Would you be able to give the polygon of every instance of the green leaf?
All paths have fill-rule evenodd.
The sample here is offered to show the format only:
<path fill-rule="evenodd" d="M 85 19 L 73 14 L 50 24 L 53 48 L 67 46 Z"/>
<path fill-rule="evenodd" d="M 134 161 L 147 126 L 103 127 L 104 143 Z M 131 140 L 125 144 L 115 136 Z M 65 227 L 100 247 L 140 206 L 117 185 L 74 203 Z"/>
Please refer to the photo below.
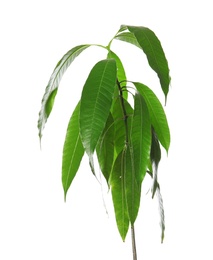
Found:
<path fill-rule="evenodd" d="M 161 85 L 161 87 L 165 95 L 166 98 L 169 90 L 170 80 L 170 79 L 168 63 L 164 52 L 160 42 L 159 40 L 153 31 L 148 28 L 145 27 L 127 26 L 128 30 L 132 33 L 133 33 L 139 44 L 143 50 L 147 57 L 150 66 L 157 74 L 159 78 Z"/>
<path fill-rule="evenodd" d="M 41 109 L 39 113 L 38 127 L 39 131 L 39 136 L 41 140 L 43 130 L 46 122 L 51 112 L 52 108 L 54 104 L 54 100 L 57 93 L 57 89 L 63 75 L 67 69 L 77 56 L 84 50 L 90 46 L 91 45 L 81 45 L 73 48 L 65 54 L 56 66 L 51 76 L 47 86 L 45 90 L 44 96 L 43 96 Z"/>
<path fill-rule="evenodd" d="M 151 126 L 149 112 L 146 103 L 144 99 L 139 92 L 135 92 L 134 103 L 134 112 L 131 133 L 131 142 L 134 158 L 134 164 L 136 177 L 139 184 L 143 181 L 144 176 L 145 176 L 148 165 L 148 160 L 150 155 L 151 141 Z"/>
<path fill-rule="evenodd" d="M 62 166 L 62 181 L 64 192 L 64 196 L 66 201 L 66 195 L 69 188 L 77 172 L 82 158 L 84 153 L 84 149 L 80 138 L 79 127 L 79 118 L 80 102 L 79 102 L 74 111 L 70 119 L 68 126 L 66 135 L 63 149 Z"/>
<path fill-rule="evenodd" d="M 110 174 L 112 169 L 114 158 L 114 138 L 115 132 L 114 121 L 112 116 L 111 113 L 110 113 L 106 123 L 105 128 L 98 142 L 96 149 L 98 161 L 102 172 L 108 184 Z"/>
<path fill-rule="evenodd" d="M 49 96 L 49 97 L 46 102 L 45 109 L 45 113 L 47 117 L 48 118 L 52 110 L 56 94 L 57 94 L 57 90 L 58 90 L 57 88 L 53 90 Z"/>
<path fill-rule="evenodd" d="M 141 49 L 141 47 L 136 38 L 134 34 L 130 32 L 123 32 L 121 33 L 116 35 L 114 39 L 120 40 L 126 42 L 130 43 L 136 46 Z"/>
<path fill-rule="evenodd" d="M 168 150 L 170 145 L 170 133 L 168 124 L 166 116 L 163 108 L 159 100 L 152 90 L 143 84 L 141 83 L 132 82 L 145 100 L 149 111 L 151 123 L 154 129 L 161 144 L 165 149 L 168 154 Z"/>
<path fill-rule="evenodd" d="M 127 202 L 127 206 L 129 219 L 132 225 L 133 225 L 136 219 L 138 212 L 140 204 L 141 185 L 139 184 L 137 179 L 135 166 L 137 158 L 134 157 L 133 152 L 129 145 L 127 145 L 124 151 L 124 179 L 125 191 Z"/>
<path fill-rule="evenodd" d="M 129 226 L 129 220 L 126 201 L 125 187 L 124 182 L 124 159 L 125 153 L 126 152 L 122 151 L 121 152 L 116 159 L 116 160 L 113 167 L 112 173 L 111 173 L 109 182 L 110 182 L 112 196 L 115 214 L 117 226 L 120 234 L 124 242 Z"/>
<path fill-rule="evenodd" d="M 81 99 L 80 112 L 80 129 L 81 139 L 84 147 L 89 157 L 90 161 L 90 165 L 94 174 L 93 159 L 93 154 L 100 136 L 105 126 L 110 110 L 115 87 L 116 79 L 116 63 L 114 59 L 107 59 L 98 62 L 92 69 L 89 75 L 83 88 Z"/>

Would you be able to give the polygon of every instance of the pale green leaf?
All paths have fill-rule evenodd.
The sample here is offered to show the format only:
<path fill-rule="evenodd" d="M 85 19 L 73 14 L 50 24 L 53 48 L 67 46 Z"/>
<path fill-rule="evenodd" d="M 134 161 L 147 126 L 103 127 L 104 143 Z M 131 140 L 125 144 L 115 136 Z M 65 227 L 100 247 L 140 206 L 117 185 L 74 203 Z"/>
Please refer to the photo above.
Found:
<path fill-rule="evenodd" d="M 80 129 L 81 139 L 84 147 L 89 157 L 90 161 L 91 168 L 94 173 L 93 160 L 93 154 L 100 136 L 105 126 L 107 119 L 109 115 L 116 82 L 116 63 L 114 59 L 107 59 L 98 62 L 92 69 L 87 79 L 83 89 L 81 97 L 80 114 Z"/>
<path fill-rule="evenodd" d="M 170 145 L 170 132 L 166 116 L 163 108 L 159 100 L 152 90 L 143 84 L 141 83 L 132 82 L 145 100 L 148 108 L 150 116 L 151 124 L 153 127 L 161 144 L 165 149 L 168 154 L 168 150 Z"/>
<path fill-rule="evenodd" d="M 125 152 L 121 151 L 119 155 L 117 157 L 113 167 L 112 173 L 111 173 L 109 182 L 110 182 L 112 196 L 115 214 L 117 226 L 120 234 L 124 242 L 129 226 L 129 218 L 127 208 L 125 188 L 124 179 L 124 157 Z"/>
<path fill-rule="evenodd" d="M 54 102 L 55 97 L 57 93 L 57 89 L 61 80 L 62 77 L 67 69 L 77 56 L 84 50 L 90 46 L 91 45 L 80 45 L 73 48 L 65 54 L 56 66 L 51 76 L 47 86 L 45 90 L 44 96 L 43 96 L 41 109 L 39 113 L 38 127 L 39 131 L 39 135 L 40 139 L 41 139 L 44 126 L 51 112 Z"/>
<path fill-rule="evenodd" d="M 66 135 L 63 149 L 62 166 L 62 181 L 64 192 L 65 199 L 66 199 L 66 195 L 69 188 L 78 170 L 82 158 L 84 153 L 84 149 L 80 138 L 79 127 L 79 117 L 80 103 L 78 103 L 70 119 L 68 126 Z"/>

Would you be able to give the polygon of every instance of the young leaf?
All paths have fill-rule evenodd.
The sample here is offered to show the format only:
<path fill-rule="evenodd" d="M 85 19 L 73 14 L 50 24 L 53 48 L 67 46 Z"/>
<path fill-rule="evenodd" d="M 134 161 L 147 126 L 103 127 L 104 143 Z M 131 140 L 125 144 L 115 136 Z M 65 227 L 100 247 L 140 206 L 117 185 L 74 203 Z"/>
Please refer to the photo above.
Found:
<path fill-rule="evenodd" d="M 66 195 L 69 188 L 77 172 L 82 158 L 84 153 L 84 149 L 80 138 L 79 129 L 79 118 L 80 102 L 79 102 L 74 111 L 70 119 L 68 126 L 66 135 L 63 149 L 62 166 L 62 181 L 64 192 L 64 196 L 66 200 Z"/>
<path fill-rule="evenodd" d="M 125 151 L 121 151 L 121 152 L 116 159 L 116 160 L 113 167 L 109 182 L 110 182 L 112 196 L 115 214 L 117 226 L 120 234 L 124 242 L 129 226 L 129 220 L 126 201 L 125 187 L 124 180 L 124 161 Z"/>
<path fill-rule="evenodd" d="M 131 133 L 131 141 L 132 149 L 134 157 L 134 164 L 136 177 L 139 184 L 141 184 L 142 181 L 146 173 L 147 168 L 148 164 L 148 160 L 150 155 L 151 141 L 151 126 L 148 108 L 144 99 L 139 92 L 136 92 L 134 98 L 134 110 L 132 126 Z"/>
<path fill-rule="evenodd" d="M 76 57 L 84 50 L 90 46 L 91 45 L 80 45 L 73 48 L 65 54 L 56 66 L 51 76 L 42 99 L 42 104 L 41 109 L 39 113 L 38 127 L 39 131 L 39 136 L 41 140 L 42 134 L 42 132 L 46 122 L 51 112 L 54 102 L 55 97 L 57 93 L 57 89 L 63 75 L 67 69 Z"/>
<path fill-rule="evenodd" d="M 90 165 L 93 172 L 94 172 L 93 161 L 92 157 L 98 141 L 101 134 L 105 126 L 109 114 L 115 87 L 116 79 L 116 63 L 114 59 L 107 59 L 98 62 L 92 69 L 89 75 L 83 88 L 81 99 L 80 112 L 80 133 L 82 142 L 85 149 L 89 157 L 90 161 Z"/>
<path fill-rule="evenodd" d="M 108 184 L 110 174 L 111 172 L 114 159 L 114 136 L 115 132 L 114 121 L 112 116 L 111 113 L 110 113 L 108 118 L 103 132 L 98 142 L 96 149 L 98 161 L 102 172 Z"/>
<path fill-rule="evenodd" d="M 143 84 L 141 83 L 132 82 L 145 100 L 149 111 L 151 123 L 154 129 L 161 144 L 165 149 L 168 154 L 168 151 L 170 143 L 170 133 L 168 124 L 166 116 L 163 108 L 159 100 L 152 90 Z"/>
<path fill-rule="evenodd" d="M 157 74 L 159 78 L 161 85 L 161 87 L 165 95 L 166 98 L 169 90 L 170 80 L 170 79 L 168 63 L 162 47 L 160 42 L 155 33 L 148 28 L 145 27 L 127 26 L 128 30 L 132 33 L 133 33 L 139 44 L 143 50 L 147 57 L 150 66 Z"/>
<path fill-rule="evenodd" d="M 125 148 L 124 153 L 124 179 L 125 191 L 127 202 L 127 207 L 129 219 L 132 225 L 133 225 L 136 219 L 138 212 L 140 204 L 141 185 L 138 182 L 135 170 L 135 166 L 137 158 L 134 158 L 133 152 L 129 145 L 128 144 Z"/>

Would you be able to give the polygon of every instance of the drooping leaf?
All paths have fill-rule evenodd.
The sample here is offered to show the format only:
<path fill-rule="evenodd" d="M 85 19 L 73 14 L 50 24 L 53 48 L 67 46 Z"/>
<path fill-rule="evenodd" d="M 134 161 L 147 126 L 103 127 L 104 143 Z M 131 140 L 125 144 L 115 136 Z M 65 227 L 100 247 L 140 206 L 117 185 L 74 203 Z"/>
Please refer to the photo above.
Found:
<path fill-rule="evenodd" d="M 115 132 L 114 125 L 114 121 L 112 116 L 111 113 L 110 113 L 108 118 L 103 132 L 98 142 L 96 149 L 98 161 L 102 172 L 108 184 L 110 174 L 112 169 L 114 158 L 114 138 Z"/>
<path fill-rule="evenodd" d="M 110 182 L 112 196 L 115 214 L 117 226 L 120 234 L 124 242 L 129 226 L 129 220 L 127 208 L 126 197 L 125 191 L 124 176 L 124 157 L 125 152 L 121 151 L 119 155 L 117 157 L 113 167 L 112 173 L 111 173 L 109 182 Z"/>
<path fill-rule="evenodd" d="M 151 123 L 154 129 L 161 144 L 165 149 L 168 154 L 168 150 L 170 145 L 170 132 L 166 116 L 163 108 L 159 100 L 152 90 L 143 84 L 141 83 L 132 82 L 145 100 L 149 111 Z"/>
<path fill-rule="evenodd" d="M 127 202 L 127 207 L 129 219 L 132 225 L 133 225 L 135 221 L 138 214 L 140 203 L 141 186 L 137 179 L 135 166 L 137 158 L 134 158 L 133 152 L 129 144 L 125 147 L 124 154 L 124 179 L 125 191 Z"/>
<path fill-rule="evenodd" d="M 134 110 L 132 126 L 131 133 L 131 142 L 134 158 L 134 164 L 136 177 L 139 184 L 143 181 L 144 176 L 145 176 L 148 165 L 148 160 L 150 155 L 151 141 L 151 126 L 148 108 L 144 99 L 139 92 L 136 91 L 134 98 Z"/>
<path fill-rule="evenodd" d="M 45 90 L 44 96 L 43 96 L 41 109 L 39 113 L 38 127 L 39 131 L 39 135 L 40 139 L 41 139 L 44 126 L 51 112 L 52 108 L 54 104 L 54 100 L 57 93 L 57 89 L 63 75 L 67 69 L 77 56 L 84 50 L 90 46 L 91 45 L 80 45 L 73 48 L 65 54 L 56 66 L 51 76 L 47 86 Z"/>
<path fill-rule="evenodd" d="M 79 127 L 79 118 L 80 102 L 79 102 L 74 111 L 70 119 L 68 126 L 66 135 L 63 149 L 62 166 L 62 181 L 64 192 L 64 196 L 66 200 L 66 195 L 69 188 L 77 172 L 82 158 L 84 153 L 84 149 L 80 138 Z"/>
<path fill-rule="evenodd" d="M 81 99 L 80 112 L 80 129 L 81 139 L 84 147 L 89 157 L 90 163 L 91 168 L 94 174 L 93 158 L 93 154 L 100 136 L 105 126 L 110 110 L 116 82 L 116 63 L 114 59 L 107 59 L 98 62 L 92 69 L 89 75 L 83 88 Z"/>
<path fill-rule="evenodd" d="M 161 87 L 165 95 L 166 98 L 169 90 L 170 80 L 170 79 L 168 63 L 164 52 L 160 42 L 159 40 L 153 31 L 148 28 L 145 27 L 127 26 L 128 30 L 132 33 L 133 33 L 139 44 L 146 55 L 150 66 L 157 74 L 159 78 L 161 85 Z"/>

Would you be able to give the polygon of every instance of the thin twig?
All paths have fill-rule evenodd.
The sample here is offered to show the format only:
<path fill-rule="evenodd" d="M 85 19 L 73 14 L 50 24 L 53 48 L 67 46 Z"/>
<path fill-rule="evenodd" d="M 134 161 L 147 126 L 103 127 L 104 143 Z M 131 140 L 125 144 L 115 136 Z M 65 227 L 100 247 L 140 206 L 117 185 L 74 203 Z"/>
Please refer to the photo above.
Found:
<path fill-rule="evenodd" d="M 135 236 L 134 225 L 135 224 L 131 225 L 131 230 L 132 244 L 133 259 L 133 260 L 137 260 L 137 256 L 136 245 Z"/>

